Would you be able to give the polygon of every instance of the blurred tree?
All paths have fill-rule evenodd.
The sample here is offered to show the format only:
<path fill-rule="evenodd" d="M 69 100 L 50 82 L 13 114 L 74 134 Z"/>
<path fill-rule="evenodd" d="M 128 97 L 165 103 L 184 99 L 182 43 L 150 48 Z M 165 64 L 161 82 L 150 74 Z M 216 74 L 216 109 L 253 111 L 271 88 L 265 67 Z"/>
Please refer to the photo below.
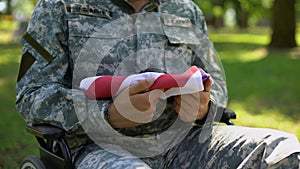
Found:
<path fill-rule="evenodd" d="M 212 2 L 209 0 L 194 0 L 195 3 L 200 7 L 204 14 L 206 19 L 207 24 L 209 25 L 213 25 L 213 21 L 214 13 L 212 9 L 213 7 Z"/>
<path fill-rule="evenodd" d="M 296 35 L 296 0 L 274 0 L 272 11 L 272 30 L 273 32 L 271 36 L 271 41 L 269 45 L 270 47 L 275 48 L 292 48 L 297 46 L 295 37 Z"/>
<path fill-rule="evenodd" d="M 249 10 L 248 12 L 249 6 L 249 1 L 241 0 L 233 0 L 234 8 L 235 6 L 236 16 L 236 21 L 237 25 L 241 28 L 246 28 L 250 25 L 248 25 L 249 15 Z"/>
<path fill-rule="evenodd" d="M 300 5 L 299 0 L 297 4 L 296 2 L 296 13 L 297 19 L 296 17 L 298 23 L 299 21 L 300 23 L 300 16 L 299 18 L 300 14 Z"/>
<path fill-rule="evenodd" d="M 223 0 L 212 0 L 211 3 L 212 1 L 213 12 L 212 23 L 215 28 L 219 28 L 224 26 L 224 21 L 225 1 Z"/>
<path fill-rule="evenodd" d="M 236 14 L 236 21 L 237 25 L 241 28 L 248 28 L 250 25 L 253 26 L 258 24 L 258 22 L 262 22 L 265 23 L 270 21 L 270 8 L 271 8 L 270 4 L 272 4 L 273 0 L 250 0 L 252 1 L 246 0 L 225 0 L 232 5 L 235 10 Z"/>
<path fill-rule="evenodd" d="M 32 11 L 34 6 L 35 6 L 38 1 L 39 0 L 0 0 L 0 2 L 5 2 L 6 4 L 6 9 L 5 14 L 10 15 L 11 15 L 16 11 L 22 11 L 28 14 L 31 14 Z"/>
<path fill-rule="evenodd" d="M 230 12 L 234 11 L 235 23 L 241 28 L 246 28 L 251 25 L 251 26 L 256 25 L 259 21 L 261 25 L 269 25 L 270 19 L 271 18 L 270 14 L 270 10 L 272 6 L 273 0 L 250 0 L 252 1 L 246 0 L 193 0 L 203 11 L 206 17 L 207 21 L 209 25 L 213 25 L 219 28 L 224 19 L 226 12 L 230 11 Z"/>
<path fill-rule="evenodd" d="M 6 6 L 5 14 L 10 15 L 12 14 L 13 10 L 12 4 L 12 0 L 0 0 L 0 2 L 5 2 Z"/>
<path fill-rule="evenodd" d="M 226 8 L 225 7 L 225 1 L 227 0 L 194 0 L 194 1 L 201 9 L 204 13 L 206 18 L 206 21 L 208 25 L 212 25 L 213 27 L 218 28 L 224 26 L 224 17 Z"/>
<path fill-rule="evenodd" d="M 12 9 L 11 0 L 7 0 L 6 6 L 7 6 L 6 14 L 11 15 L 13 11 Z"/>

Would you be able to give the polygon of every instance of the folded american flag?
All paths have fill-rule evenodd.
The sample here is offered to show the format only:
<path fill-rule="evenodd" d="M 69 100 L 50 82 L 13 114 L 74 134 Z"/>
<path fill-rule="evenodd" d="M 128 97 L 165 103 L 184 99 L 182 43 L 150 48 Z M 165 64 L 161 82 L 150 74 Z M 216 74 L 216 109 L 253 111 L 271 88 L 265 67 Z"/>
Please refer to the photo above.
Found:
<path fill-rule="evenodd" d="M 152 78 L 154 79 L 154 83 L 148 90 L 159 89 L 164 89 L 164 94 L 160 97 L 163 99 L 176 95 L 193 93 L 198 92 L 204 90 L 203 83 L 209 76 L 206 72 L 196 66 L 192 66 L 185 72 L 181 74 L 169 74 L 153 72 L 149 72 L 137 74 L 126 76 L 99 76 L 89 77 L 82 80 L 80 84 L 80 88 L 84 90 L 88 98 L 93 99 L 106 99 L 111 98 L 119 94 L 123 90 L 129 86 L 134 84 L 139 81 L 147 79 Z"/>

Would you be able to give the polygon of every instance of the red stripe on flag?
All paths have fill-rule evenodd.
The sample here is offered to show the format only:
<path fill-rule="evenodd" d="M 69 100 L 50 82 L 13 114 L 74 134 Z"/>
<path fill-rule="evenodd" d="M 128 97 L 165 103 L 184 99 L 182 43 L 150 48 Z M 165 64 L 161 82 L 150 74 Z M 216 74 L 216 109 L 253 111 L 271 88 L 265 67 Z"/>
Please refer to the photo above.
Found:
<path fill-rule="evenodd" d="M 189 79 L 194 73 L 198 71 L 198 68 L 195 66 L 193 66 L 184 73 L 176 75 L 168 74 L 164 74 L 160 76 L 156 79 L 154 83 L 150 88 L 150 90 L 157 89 L 165 89 L 165 91 L 171 88 L 177 87 L 181 87 L 185 86 L 185 85 Z"/>
<path fill-rule="evenodd" d="M 94 98 L 101 99 L 106 99 L 110 98 L 116 94 L 119 89 L 119 88 L 126 77 L 127 76 L 104 76 L 97 78 L 90 86 L 86 92 L 87 96 L 91 99 L 96 99 Z"/>

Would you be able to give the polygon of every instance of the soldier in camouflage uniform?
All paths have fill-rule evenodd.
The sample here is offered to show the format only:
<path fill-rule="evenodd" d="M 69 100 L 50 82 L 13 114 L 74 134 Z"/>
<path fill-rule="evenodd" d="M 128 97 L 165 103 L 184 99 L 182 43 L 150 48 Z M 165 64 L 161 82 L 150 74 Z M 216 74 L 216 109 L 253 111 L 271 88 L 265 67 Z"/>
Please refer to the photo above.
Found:
<path fill-rule="evenodd" d="M 166 168 L 289 168 L 293 169 L 300 168 L 300 146 L 296 137 L 284 132 L 267 129 L 257 129 L 234 126 L 220 126 L 212 123 L 220 118 L 220 111 L 227 105 L 227 89 L 222 67 L 207 36 L 205 22 L 202 11 L 190 0 L 40 0 L 37 5 L 32 16 L 27 32 L 22 39 L 23 49 L 21 64 L 17 85 L 16 106 L 26 121 L 30 123 L 48 123 L 63 128 L 67 133 L 67 141 L 72 150 L 74 167 L 79 168 L 153 168 L 157 169 Z M 153 82 L 149 79 L 132 86 L 113 99 L 101 100 L 88 99 L 79 87 L 80 81 L 84 78 L 97 75 L 128 75 L 138 73 L 148 68 L 154 68 L 173 74 L 182 73 L 193 65 L 203 68 L 211 75 L 210 79 L 204 82 L 204 91 L 196 94 L 177 96 L 166 101 L 159 99 L 162 90 L 146 91 Z M 128 120 L 120 114 L 126 110 L 131 110 L 145 115 L 145 119 Z M 147 103 L 143 103 L 133 106 L 139 110 L 146 104 L 145 110 L 137 111 L 131 107 L 126 107 L 129 102 L 121 97 L 130 98 L 133 104 L 142 100 L 134 101 L 134 97 L 145 99 Z M 195 120 L 205 120 L 204 124 L 196 126 L 191 123 Z M 195 106 L 191 105 L 192 101 L 196 101 Z"/>

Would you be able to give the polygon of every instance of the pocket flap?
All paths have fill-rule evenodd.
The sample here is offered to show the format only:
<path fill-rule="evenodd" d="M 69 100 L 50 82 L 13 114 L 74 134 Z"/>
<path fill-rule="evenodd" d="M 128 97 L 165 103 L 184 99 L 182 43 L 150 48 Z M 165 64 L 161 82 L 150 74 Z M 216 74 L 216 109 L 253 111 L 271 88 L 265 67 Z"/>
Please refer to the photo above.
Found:
<path fill-rule="evenodd" d="M 170 42 L 170 43 L 177 44 L 200 44 L 200 42 L 198 38 L 193 25 L 190 19 L 176 16 L 166 16 L 168 17 L 163 17 L 164 29 L 164 31 Z"/>

